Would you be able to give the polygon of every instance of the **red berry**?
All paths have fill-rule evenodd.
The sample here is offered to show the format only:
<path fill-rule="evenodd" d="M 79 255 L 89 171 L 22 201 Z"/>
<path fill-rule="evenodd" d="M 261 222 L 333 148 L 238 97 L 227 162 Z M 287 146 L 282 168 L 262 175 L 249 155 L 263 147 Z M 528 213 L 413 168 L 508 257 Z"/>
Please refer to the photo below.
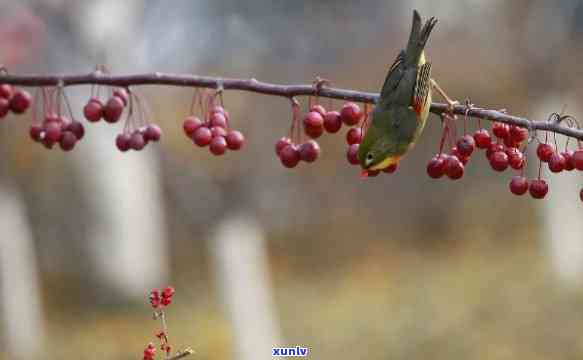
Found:
<path fill-rule="evenodd" d="M 548 185 L 545 180 L 540 179 L 536 179 L 531 181 L 529 190 L 532 197 L 536 199 L 541 199 L 545 197 L 548 192 Z"/>
<path fill-rule="evenodd" d="M 575 164 L 573 160 L 573 156 L 574 152 L 570 150 L 560 153 L 565 159 L 565 170 L 570 171 L 571 171 L 575 169 Z"/>
<path fill-rule="evenodd" d="M 308 162 L 310 163 L 315 161 L 319 156 L 320 152 L 320 148 L 318 143 L 314 140 L 308 140 L 307 142 L 302 144 L 299 149 L 300 155 L 300 159 L 303 161 Z"/>
<path fill-rule="evenodd" d="M 198 128 L 204 124 L 202 120 L 195 116 L 190 116 L 185 119 L 183 123 L 183 129 L 185 133 L 187 136 L 191 137 Z"/>
<path fill-rule="evenodd" d="M 45 126 L 49 124 L 50 123 L 55 123 L 61 126 L 62 120 L 57 114 L 51 113 L 49 113 L 45 115 L 45 119 L 43 121 L 43 126 Z"/>
<path fill-rule="evenodd" d="M 324 125 L 323 123 L 325 130 L 329 133 L 335 133 L 339 131 L 342 125 L 342 122 L 340 114 L 338 111 L 328 111 L 324 116 Z"/>
<path fill-rule="evenodd" d="M 564 156 L 556 152 L 553 152 L 548 162 L 549 168 L 552 172 L 557 173 L 561 172 L 565 169 L 566 163 Z"/>
<path fill-rule="evenodd" d="M 194 133 L 192 137 L 192 138 L 196 145 L 203 147 L 207 146 L 211 141 L 212 139 L 212 135 L 211 131 L 208 127 L 204 126 L 200 126 Z"/>
<path fill-rule="evenodd" d="M 504 150 L 504 146 L 501 144 L 496 143 L 492 143 L 486 152 L 486 156 L 488 160 L 490 159 L 493 153 L 498 152 L 503 152 Z"/>
<path fill-rule="evenodd" d="M 32 99 L 31 95 L 26 91 L 18 89 L 14 93 L 10 101 L 10 107 L 13 112 L 17 114 L 21 114 L 25 112 L 30 106 Z"/>
<path fill-rule="evenodd" d="M 172 300 L 171 298 L 163 298 L 161 299 L 161 303 L 163 306 L 167 306 L 171 304 Z"/>
<path fill-rule="evenodd" d="M 30 126 L 29 130 L 29 134 L 32 140 L 36 142 L 38 142 L 42 140 L 41 137 L 42 131 L 43 133 L 43 128 L 39 125 L 38 124 L 34 124 Z"/>
<path fill-rule="evenodd" d="M 342 122 L 348 126 L 353 126 L 359 123 L 363 115 L 363 113 L 357 104 L 350 102 L 344 104 L 340 112 Z"/>
<path fill-rule="evenodd" d="M 555 151 L 551 145 L 544 143 L 540 143 L 537 147 L 537 155 L 541 161 L 546 162 L 548 162 Z"/>
<path fill-rule="evenodd" d="M 124 105 L 120 97 L 115 96 L 110 98 L 106 104 L 103 110 L 103 116 L 104 120 L 110 123 L 114 123 L 120 120 L 121 115 L 123 111 Z"/>
<path fill-rule="evenodd" d="M 498 152 L 493 153 L 490 159 L 490 164 L 493 169 L 500 172 L 506 170 L 509 164 L 508 156 L 505 152 L 501 151 L 496 151 Z"/>
<path fill-rule="evenodd" d="M 346 136 L 346 140 L 348 145 L 356 144 L 360 144 L 362 141 L 362 132 L 361 128 L 357 127 L 353 128 L 352 128 L 347 132 Z"/>
<path fill-rule="evenodd" d="M 288 145 L 292 144 L 292 142 L 290 138 L 286 137 L 282 137 L 276 142 L 275 147 L 275 151 L 278 157 L 279 157 L 282 150 L 284 148 Z"/>
<path fill-rule="evenodd" d="M 460 139 L 458 140 L 456 144 L 459 154 L 463 156 L 469 157 L 472 153 L 475 147 L 475 141 L 473 137 L 469 135 L 465 135 Z"/>
<path fill-rule="evenodd" d="M 6 116 L 10 110 L 10 103 L 8 99 L 0 97 L 0 118 L 2 118 Z"/>
<path fill-rule="evenodd" d="M 226 132 L 225 128 L 218 126 L 214 126 L 210 128 L 212 136 L 213 137 L 225 137 L 227 134 L 227 130 Z"/>
<path fill-rule="evenodd" d="M 0 98 L 5 98 L 3 99 L 9 100 L 12 96 L 14 92 L 14 89 L 12 85 L 6 84 L 0 84 Z"/>
<path fill-rule="evenodd" d="M 226 152 L 227 148 L 227 143 L 224 137 L 222 136 L 216 136 L 211 138 L 213 139 L 211 140 L 209 149 L 212 154 L 218 156 L 222 155 Z"/>
<path fill-rule="evenodd" d="M 162 291 L 162 297 L 171 298 L 175 293 L 175 289 L 173 287 L 169 286 Z"/>
<path fill-rule="evenodd" d="M 132 135 L 131 133 L 130 142 L 130 148 L 134 150 L 138 151 L 142 150 L 145 146 L 146 144 L 145 140 L 143 136 L 139 131 L 135 131 Z"/>
<path fill-rule="evenodd" d="M 323 132 L 323 128 L 324 120 L 322 116 L 319 112 L 311 111 L 306 114 L 303 120 L 304 130 L 307 135 L 312 138 L 317 138 L 321 136 Z"/>
<path fill-rule="evenodd" d="M 238 131 L 234 130 L 232 130 L 227 133 L 226 138 L 227 145 L 230 150 L 238 150 L 243 146 L 245 139 L 242 133 Z"/>
<path fill-rule="evenodd" d="M 62 135 L 60 140 L 59 143 L 60 146 L 63 151 L 69 151 L 73 149 L 77 141 L 77 137 L 76 136 L 73 132 L 69 131 L 65 131 Z"/>
<path fill-rule="evenodd" d="M 219 112 L 215 112 L 211 114 L 210 119 L 210 127 L 218 127 L 227 128 L 227 121 L 225 116 L 224 113 Z"/>
<path fill-rule="evenodd" d="M 455 156 L 450 155 L 445 159 L 444 172 L 450 179 L 455 180 L 460 179 L 464 174 L 464 166 L 460 160 Z"/>
<path fill-rule="evenodd" d="M 451 155 L 457 157 L 464 166 L 469 162 L 470 158 L 469 156 L 464 156 L 461 154 L 460 153 L 456 145 L 450 150 L 449 155 Z"/>
<path fill-rule="evenodd" d="M 55 143 L 55 142 L 51 140 L 46 136 L 46 132 L 44 131 L 43 130 L 43 135 L 44 135 L 41 141 L 41 142 L 45 148 L 50 149 L 48 150 L 52 149 L 52 148 Z"/>
<path fill-rule="evenodd" d="M 579 150 L 575 151 L 572 157 L 572 160 L 576 169 L 579 170 L 583 170 L 583 150 Z"/>
<path fill-rule="evenodd" d="M 528 180 L 523 176 L 519 176 L 517 175 L 512 178 L 510 183 L 509 186 L 511 192 L 516 195 L 523 195 L 528 191 L 529 185 Z"/>
<path fill-rule="evenodd" d="M 310 109 L 310 112 L 318 112 L 323 118 L 327 113 L 324 107 L 322 105 L 316 104 L 317 105 L 313 105 Z"/>
<path fill-rule="evenodd" d="M 348 147 L 347 154 L 347 159 L 350 164 L 355 165 L 359 165 L 358 154 L 359 144 L 353 144 Z"/>
<path fill-rule="evenodd" d="M 223 114 L 225 114 L 226 111 L 225 110 L 221 105 L 214 105 L 210 112 L 211 114 L 211 115 L 216 112 Z"/>
<path fill-rule="evenodd" d="M 160 128 L 160 127 L 155 124 L 149 124 L 146 128 L 144 134 L 144 139 L 147 141 L 152 141 L 156 142 L 160 140 L 162 132 Z"/>
<path fill-rule="evenodd" d="M 398 168 L 398 163 L 396 163 L 391 165 L 381 170 L 385 173 L 391 174 L 395 172 Z"/>
<path fill-rule="evenodd" d="M 71 121 L 73 122 L 68 123 L 64 128 L 65 131 L 69 131 L 73 133 L 75 136 L 77 140 L 81 140 L 84 136 L 85 132 L 85 130 L 81 122 L 75 121 Z"/>
<path fill-rule="evenodd" d="M 445 163 L 446 155 L 442 154 L 437 154 L 428 162 L 427 167 L 427 173 L 431 178 L 436 179 L 440 178 L 444 175 L 445 171 Z"/>
<path fill-rule="evenodd" d="M 124 152 L 128 151 L 131 147 L 130 143 L 131 141 L 131 135 L 126 133 L 123 133 L 116 136 L 116 146 L 120 151 Z"/>
<path fill-rule="evenodd" d="M 504 123 L 498 122 L 494 122 L 492 125 L 492 131 L 497 138 L 503 139 L 508 138 L 510 134 L 510 129 L 509 125 Z"/>
<path fill-rule="evenodd" d="M 103 105 L 98 99 L 94 98 L 95 99 L 92 99 L 85 105 L 83 110 L 84 116 L 88 121 L 93 122 L 97 122 L 102 118 L 103 114 Z"/>
<path fill-rule="evenodd" d="M 580 199 L 583 203 L 583 187 L 580 192 Z"/>
<path fill-rule="evenodd" d="M 124 107 L 127 106 L 129 99 L 129 95 L 127 91 L 123 88 L 118 88 L 113 91 L 113 97 L 118 97 L 122 102 Z"/>
<path fill-rule="evenodd" d="M 475 132 L 473 136 L 477 147 L 481 149 L 488 149 L 492 143 L 490 135 L 486 129 L 480 129 Z"/>
<path fill-rule="evenodd" d="M 521 143 L 527 139 L 529 134 L 528 129 L 526 128 L 514 125 L 510 127 L 510 137 L 514 143 Z"/>
<path fill-rule="evenodd" d="M 300 159 L 300 152 L 294 144 L 288 144 L 281 150 L 280 154 L 280 158 L 281 162 L 285 167 L 290 168 L 294 168 L 299 163 Z"/>
<path fill-rule="evenodd" d="M 46 125 L 45 126 L 44 131 L 45 129 L 45 136 L 50 142 L 55 143 L 59 141 L 62 133 L 60 124 L 59 124 L 55 122 L 51 122 Z"/>
<path fill-rule="evenodd" d="M 521 151 L 515 147 L 511 147 L 506 149 L 506 153 L 508 156 L 508 162 L 511 168 L 518 170 L 523 168 L 524 164 L 524 157 Z"/>

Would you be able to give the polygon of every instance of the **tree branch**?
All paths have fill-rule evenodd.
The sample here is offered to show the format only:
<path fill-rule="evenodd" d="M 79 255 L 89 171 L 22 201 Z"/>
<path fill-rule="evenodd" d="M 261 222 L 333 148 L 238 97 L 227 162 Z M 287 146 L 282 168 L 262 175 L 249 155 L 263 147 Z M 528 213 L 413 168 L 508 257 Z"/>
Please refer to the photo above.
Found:
<path fill-rule="evenodd" d="M 42 87 L 84 85 L 104 85 L 120 87 L 128 87 L 142 85 L 161 85 L 204 88 L 245 91 L 280 97 L 292 98 L 296 96 L 313 96 L 365 103 L 376 103 L 379 94 L 324 86 L 322 81 L 317 81 L 312 85 L 301 84 L 293 85 L 282 85 L 262 82 L 252 79 L 223 78 L 182 74 L 159 73 L 127 75 L 110 75 L 97 71 L 83 75 L 68 74 L 58 75 L 18 75 L 0 74 L 0 83 L 33 87 Z M 500 111 L 457 104 L 453 110 L 453 114 L 464 115 L 491 121 L 497 121 L 530 129 L 532 131 L 537 130 L 548 131 L 577 139 L 583 141 L 583 130 L 568 127 L 554 121 L 536 121 L 521 117 L 510 115 Z M 448 111 L 448 105 L 441 103 L 432 103 L 431 112 L 439 115 Z"/>

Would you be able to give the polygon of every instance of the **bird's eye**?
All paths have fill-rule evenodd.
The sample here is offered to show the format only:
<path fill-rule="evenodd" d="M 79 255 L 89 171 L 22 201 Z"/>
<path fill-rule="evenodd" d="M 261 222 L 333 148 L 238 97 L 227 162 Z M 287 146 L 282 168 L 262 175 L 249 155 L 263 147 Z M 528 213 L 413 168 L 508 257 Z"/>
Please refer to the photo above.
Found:
<path fill-rule="evenodd" d="M 366 159 L 369 161 L 373 160 L 373 155 L 372 153 L 368 153 Z"/>

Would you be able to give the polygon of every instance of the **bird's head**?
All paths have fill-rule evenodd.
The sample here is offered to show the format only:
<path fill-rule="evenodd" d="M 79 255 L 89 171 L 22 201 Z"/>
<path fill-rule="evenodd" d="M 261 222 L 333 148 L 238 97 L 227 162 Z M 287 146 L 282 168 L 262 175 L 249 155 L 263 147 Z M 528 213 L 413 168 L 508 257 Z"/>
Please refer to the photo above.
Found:
<path fill-rule="evenodd" d="M 381 170 L 399 161 L 398 157 L 393 156 L 394 144 L 392 144 L 388 135 L 372 124 L 366 132 L 362 142 L 359 147 L 357 155 L 361 166 L 364 170 Z"/>

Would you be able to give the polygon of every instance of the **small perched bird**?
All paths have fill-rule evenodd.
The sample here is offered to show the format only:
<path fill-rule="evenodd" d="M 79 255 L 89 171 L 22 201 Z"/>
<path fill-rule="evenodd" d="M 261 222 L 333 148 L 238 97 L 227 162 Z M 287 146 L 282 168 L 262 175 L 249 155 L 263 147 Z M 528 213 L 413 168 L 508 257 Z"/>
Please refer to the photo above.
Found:
<path fill-rule="evenodd" d="M 454 103 L 441 90 L 431 78 L 431 64 L 426 61 L 424 49 L 430 34 L 437 21 L 433 16 L 423 26 L 419 13 L 414 9 L 411 32 L 406 49 L 401 51 L 390 68 L 381 91 L 379 100 L 372 114 L 372 121 L 358 150 L 358 159 L 363 169 L 363 176 L 367 176 L 370 170 L 380 170 L 399 162 L 400 158 L 413 146 L 424 128 L 431 104 L 431 88 L 435 87 L 450 104 Z"/>

